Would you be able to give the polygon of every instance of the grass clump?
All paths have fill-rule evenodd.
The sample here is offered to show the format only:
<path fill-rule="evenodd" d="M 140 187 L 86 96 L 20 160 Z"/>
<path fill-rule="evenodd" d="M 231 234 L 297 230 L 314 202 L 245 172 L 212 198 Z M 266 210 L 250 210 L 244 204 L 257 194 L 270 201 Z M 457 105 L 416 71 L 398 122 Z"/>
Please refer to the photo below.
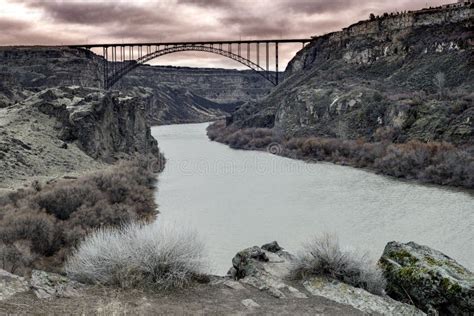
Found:
<path fill-rule="evenodd" d="M 155 223 L 147 225 L 132 223 L 119 228 L 100 229 L 86 237 L 80 244 L 77 249 L 67 261 L 65 267 L 68 276 L 81 282 L 117 286 L 124 288 L 144 288 L 159 289 L 180 288 L 203 275 L 205 267 L 203 251 L 203 245 L 198 239 L 194 232 L 180 229 L 172 225 Z"/>
<path fill-rule="evenodd" d="M 296 279 L 303 279 L 314 276 L 323 276 L 335 279 L 353 286 L 364 289 L 376 295 L 383 295 L 385 292 L 386 282 L 382 270 L 370 261 L 366 254 L 360 255 L 347 251 L 341 249 L 336 237 L 329 235 L 325 235 L 320 238 L 315 238 L 305 244 L 303 250 L 297 258 L 291 272 L 292 277 Z"/>

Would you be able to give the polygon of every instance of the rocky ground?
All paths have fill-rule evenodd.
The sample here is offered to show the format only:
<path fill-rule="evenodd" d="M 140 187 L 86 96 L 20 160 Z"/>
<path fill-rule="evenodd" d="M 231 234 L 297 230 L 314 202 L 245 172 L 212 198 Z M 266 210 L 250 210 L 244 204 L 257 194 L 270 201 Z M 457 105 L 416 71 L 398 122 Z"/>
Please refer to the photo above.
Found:
<path fill-rule="evenodd" d="M 422 311 L 411 305 L 396 301 L 388 296 L 378 296 L 335 280 L 316 276 L 300 281 L 294 281 L 287 277 L 294 256 L 282 250 L 276 242 L 259 247 L 251 247 L 240 252 L 232 259 L 233 267 L 228 277 L 212 277 L 208 280 L 185 289 L 159 292 L 136 290 L 122 290 L 104 287 L 79 284 L 62 276 L 35 270 L 29 280 L 1 271 L 0 276 L 3 285 L 0 289 L 0 312 L 10 314 L 35 314 L 52 313 L 114 315 L 159 313 L 160 314 L 244 314 L 323 315 L 425 315 Z M 389 243 L 381 260 L 393 267 L 384 271 L 393 277 L 400 276 L 420 281 L 415 284 L 403 283 L 410 296 L 404 295 L 404 301 L 408 297 L 426 312 L 434 313 L 441 312 L 448 315 L 467 315 L 474 310 L 474 275 L 451 259 L 436 251 L 413 243 L 405 244 Z M 397 269 L 419 269 L 421 274 L 397 273 Z M 393 279 L 389 279 L 389 287 L 394 284 Z M 442 293 L 448 289 L 452 294 Z"/>
<path fill-rule="evenodd" d="M 80 173 L 104 167 L 103 163 L 92 158 L 83 151 L 74 143 L 66 143 L 58 138 L 57 120 L 28 105 L 20 105 L 15 107 L 0 109 L 0 170 L 0 191 L 18 188 L 33 181 L 38 180 L 42 182 L 55 178 L 66 176 L 75 176 Z"/>
<path fill-rule="evenodd" d="M 67 175 L 72 176 L 76 173 L 81 173 L 103 167 L 107 163 L 137 154 L 160 156 L 156 140 L 151 136 L 144 105 L 139 97 L 116 94 L 106 94 L 100 90 L 70 86 L 58 88 L 48 88 L 32 94 L 21 101 L 11 106 L 0 108 L 0 149 L 2 174 L 0 176 L 0 188 L 4 189 L 20 187 L 24 181 L 30 182 L 39 179 L 49 179 Z"/>
<path fill-rule="evenodd" d="M 51 299 L 40 299 L 30 290 L 16 295 L 0 303 L 0 314 L 41 314 L 50 313 L 54 314 L 103 315 L 146 315 L 150 314 L 173 315 L 245 314 L 316 315 L 363 315 L 363 313 L 352 308 L 323 298 L 317 297 L 309 299 L 290 298 L 283 300 L 279 299 L 252 287 L 228 280 L 216 279 L 205 285 L 196 285 L 188 289 L 163 293 L 157 293 L 142 291 L 128 291 L 112 289 L 104 287 L 88 287 L 77 291 L 73 297 L 66 297 Z"/>

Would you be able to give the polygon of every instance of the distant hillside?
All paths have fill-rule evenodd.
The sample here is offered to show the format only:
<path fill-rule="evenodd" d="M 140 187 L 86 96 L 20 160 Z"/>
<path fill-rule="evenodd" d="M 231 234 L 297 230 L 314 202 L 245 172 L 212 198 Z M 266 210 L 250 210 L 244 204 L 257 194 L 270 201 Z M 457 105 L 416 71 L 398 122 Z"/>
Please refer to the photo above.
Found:
<path fill-rule="evenodd" d="M 200 122 L 212 120 L 234 110 L 235 106 L 251 100 L 259 99 L 269 93 L 272 85 L 259 75 L 251 71 L 245 71 L 218 69 L 204 69 L 177 67 L 164 67 L 143 65 L 126 75 L 115 88 L 123 93 L 140 93 L 136 96 L 144 98 L 148 112 L 149 123 L 157 124 Z M 27 97 L 46 88 L 69 86 L 77 86 L 95 88 L 100 88 L 102 80 L 102 58 L 87 50 L 52 47 L 0 47 L 0 107 L 16 103 L 23 100 Z"/>
<path fill-rule="evenodd" d="M 474 101 L 473 8 L 471 4 L 458 7 L 431 9 L 394 15 L 388 15 L 368 21 L 360 22 L 341 31 L 317 37 L 294 57 L 286 69 L 286 80 L 266 98 L 257 103 L 249 103 L 241 107 L 230 120 L 238 127 L 275 127 L 287 136 L 318 136 L 373 140 L 377 130 L 384 129 L 390 130 L 395 142 L 404 142 L 411 139 L 447 141 L 455 143 L 473 143 L 473 131 Z"/>
<path fill-rule="evenodd" d="M 158 84 L 163 84 L 173 88 L 181 89 L 185 88 L 199 96 L 220 104 L 226 104 L 241 103 L 262 98 L 268 94 L 273 87 L 273 85 L 258 74 L 251 70 L 241 70 L 206 68 L 199 68 L 143 65 L 133 71 L 123 78 L 123 82 L 127 85 L 133 84 L 138 85 L 152 86 Z"/>

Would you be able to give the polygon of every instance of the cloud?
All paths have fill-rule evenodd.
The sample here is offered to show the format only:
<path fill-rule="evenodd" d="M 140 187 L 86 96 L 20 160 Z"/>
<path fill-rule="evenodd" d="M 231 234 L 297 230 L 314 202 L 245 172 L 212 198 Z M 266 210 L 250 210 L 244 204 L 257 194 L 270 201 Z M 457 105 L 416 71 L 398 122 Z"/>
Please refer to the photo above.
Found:
<path fill-rule="evenodd" d="M 130 2 L 92 2 L 66 1 L 62 2 L 54 1 L 41 1 L 27 0 L 22 3 L 24 3 L 33 8 L 41 9 L 47 16 L 58 22 L 89 25 L 124 24 L 140 25 L 173 23 L 172 18 L 158 5 L 155 6 L 151 4 L 139 6 Z"/>
<path fill-rule="evenodd" d="M 29 28 L 30 24 L 24 21 L 13 19 L 7 18 L 3 18 L 5 19 L 0 19 L 0 27 L 1 33 L 10 33 L 10 32 L 14 33 L 21 32 Z"/>
<path fill-rule="evenodd" d="M 176 4 L 185 5 L 198 6 L 210 9 L 214 8 L 215 9 L 227 9 L 234 8 L 238 2 L 239 1 L 223 0 L 178 0 Z"/>
<path fill-rule="evenodd" d="M 419 9 L 426 5 L 426 0 L 235 0 L 137 0 L 133 1 L 119 0 L 0 0 L 0 30 L 0 44 L 52 44 L 140 42 L 189 41 L 252 39 L 264 39 L 285 37 L 298 38 L 305 38 L 338 30 L 362 19 L 367 19 L 369 13 L 381 14 L 387 12 Z M 225 61 L 217 65 L 215 60 L 201 53 L 189 53 L 184 60 L 193 66 L 200 65 L 225 66 L 229 64 Z M 288 61 L 301 46 L 282 45 L 281 63 Z M 452 0 L 431 0 L 429 5 L 434 6 L 454 1 Z M 174 54 L 162 59 L 166 61 L 173 60 Z"/>

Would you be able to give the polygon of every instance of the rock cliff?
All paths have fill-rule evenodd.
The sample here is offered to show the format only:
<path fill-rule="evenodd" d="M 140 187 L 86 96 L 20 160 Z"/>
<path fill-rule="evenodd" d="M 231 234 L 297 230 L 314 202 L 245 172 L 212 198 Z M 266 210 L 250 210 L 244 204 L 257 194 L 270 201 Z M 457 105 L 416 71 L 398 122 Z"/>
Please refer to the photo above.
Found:
<path fill-rule="evenodd" d="M 142 66 L 136 69 L 124 78 L 115 89 L 107 92 L 102 89 L 102 58 L 87 50 L 52 47 L 1 47 L 0 52 L 0 152 L 2 173 L 0 177 L 0 187 L 8 187 L 17 181 L 28 179 L 32 176 L 56 175 L 100 166 L 100 162 L 92 159 L 108 162 L 120 157 L 139 153 L 159 157 L 157 144 L 150 133 L 149 125 L 200 122 L 209 121 L 223 116 L 240 102 L 260 97 L 268 91 L 268 84 L 258 75 L 241 71 Z"/>
<path fill-rule="evenodd" d="M 403 142 L 410 139 L 448 141 L 456 143 L 473 143 L 473 127 L 472 122 L 474 113 L 472 89 L 474 83 L 473 6 L 468 4 L 459 7 L 431 9 L 386 16 L 360 22 L 341 31 L 314 38 L 312 42 L 299 52 L 288 65 L 285 74 L 286 80 L 266 98 L 259 102 L 246 104 L 238 109 L 230 121 L 241 127 L 275 127 L 290 136 L 303 136 L 312 135 L 345 138 L 365 138 L 372 141 L 378 128 L 394 130 L 394 141 Z"/>
<path fill-rule="evenodd" d="M 15 187 L 28 179 L 46 177 L 57 177 L 66 173 L 79 172 L 102 167 L 104 162 L 111 162 L 117 159 L 138 154 L 159 158 L 160 156 L 156 140 L 151 136 L 145 106 L 140 98 L 111 93 L 107 94 L 102 90 L 72 86 L 57 88 L 47 88 L 36 93 L 29 91 L 30 96 L 20 102 L 5 108 L 0 108 L 0 165 L 2 171 L 0 178 L 0 189 Z"/>
<path fill-rule="evenodd" d="M 143 65 L 129 73 L 117 84 L 116 89 L 131 95 L 142 97 L 146 104 L 147 116 L 150 124 L 184 123 L 210 121 L 234 110 L 235 106 L 251 100 L 259 99 L 269 93 L 272 85 L 259 75 L 251 71 L 244 71 L 220 69 L 204 69 L 177 67 L 166 67 Z M 78 49 L 50 47 L 2 47 L 0 51 L 0 108 L 13 104 L 42 89 L 64 86 L 76 86 L 96 88 L 102 88 L 102 59 L 91 51 Z"/>
<path fill-rule="evenodd" d="M 224 105 L 228 104 L 231 105 L 259 99 L 267 95 L 274 86 L 258 74 L 250 70 L 243 70 L 243 71 L 228 69 L 200 68 L 143 65 L 133 71 L 123 78 L 123 86 L 139 86 L 154 87 L 158 85 L 164 85 L 170 88 L 179 89 L 185 88 L 194 94 L 213 102 Z"/>

